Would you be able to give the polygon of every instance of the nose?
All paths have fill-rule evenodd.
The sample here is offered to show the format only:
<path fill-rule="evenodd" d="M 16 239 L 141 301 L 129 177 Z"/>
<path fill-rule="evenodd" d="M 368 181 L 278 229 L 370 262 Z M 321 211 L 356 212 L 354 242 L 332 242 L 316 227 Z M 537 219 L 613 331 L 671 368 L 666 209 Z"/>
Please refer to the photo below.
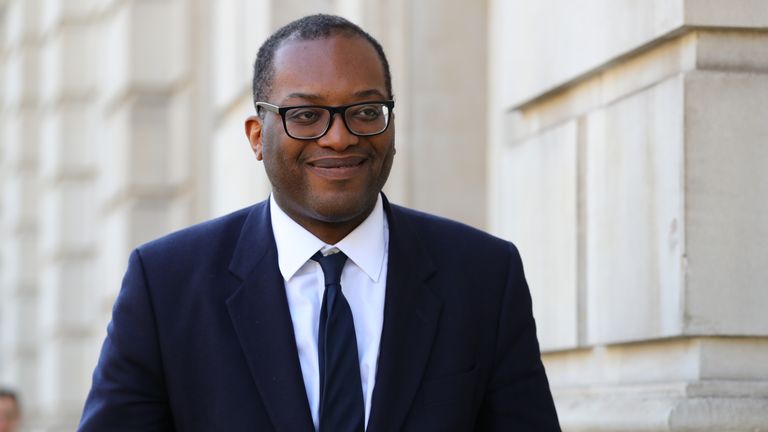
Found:
<path fill-rule="evenodd" d="M 325 135 L 324 135 L 317 140 L 318 145 L 330 148 L 338 152 L 343 152 L 347 147 L 358 144 L 359 137 L 351 133 L 347 128 L 340 113 L 335 113 L 332 118 L 329 128 Z"/>

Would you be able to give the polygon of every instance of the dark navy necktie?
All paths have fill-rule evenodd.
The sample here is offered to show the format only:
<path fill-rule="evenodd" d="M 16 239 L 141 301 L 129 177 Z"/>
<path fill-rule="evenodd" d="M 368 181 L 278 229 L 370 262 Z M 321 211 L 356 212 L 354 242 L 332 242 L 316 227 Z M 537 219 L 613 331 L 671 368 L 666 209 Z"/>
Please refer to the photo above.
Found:
<path fill-rule="evenodd" d="M 362 432 L 364 428 L 364 407 L 357 346 L 353 318 L 349 304 L 342 293 L 340 281 L 342 270 L 347 259 L 346 255 L 340 252 L 324 256 L 319 252 L 311 258 L 320 264 L 324 273 L 325 289 L 321 310 L 318 339 L 319 373 L 320 383 L 319 432 Z"/>

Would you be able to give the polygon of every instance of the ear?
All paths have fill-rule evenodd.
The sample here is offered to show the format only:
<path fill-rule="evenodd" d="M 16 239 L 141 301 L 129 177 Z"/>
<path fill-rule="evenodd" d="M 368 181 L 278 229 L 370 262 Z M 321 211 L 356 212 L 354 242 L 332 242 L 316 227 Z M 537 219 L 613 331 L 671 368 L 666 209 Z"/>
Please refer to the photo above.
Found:
<path fill-rule="evenodd" d="M 262 150 L 263 142 L 262 140 L 263 136 L 262 134 L 263 120 L 255 115 L 247 118 L 245 122 L 245 132 L 253 151 L 256 156 L 257 160 L 261 161 L 263 159 Z"/>

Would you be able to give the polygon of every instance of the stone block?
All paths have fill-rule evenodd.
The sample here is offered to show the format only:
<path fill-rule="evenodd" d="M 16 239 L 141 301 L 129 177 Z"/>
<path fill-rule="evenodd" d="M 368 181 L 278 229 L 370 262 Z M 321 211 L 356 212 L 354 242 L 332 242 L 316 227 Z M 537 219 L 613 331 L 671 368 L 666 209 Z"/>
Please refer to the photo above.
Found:
<path fill-rule="evenodd" d="M 683 0 L 654 0 L 639 2 L 632 0 L 589 0 L 577 2 L 558 0 L 527 0 L 508 2 L 498 0 L 490 2 L 491 33 L 502 42 L 495 53 L 500 76 L 504 78 L 495 90 L 501 93 L 506 107 L 514 107 L 597 69 L 623 55 L 633 51 L 678 29 L 685 23 Z M 585 25 L 585 23 L 600 23 L 600 25 Z"/>
<path fill-rule="evenodd" d="M 134 1 L 121 3 L 109 16 L 109 20 L 105 24 L 105 35 L 102 46 L 103 52 L 111 60 L 102 64 L 101 86 L 107 99 L 112 101 L 120 99 L 132 91 L 138 89 L 162 89 L 167 91 L 179 85 L 184 78 L 188 68 L 188 58 L 186 9 L 184 3 L 179 0 L 171 1 Z"/>
<path fill-rule="evenodd" d="M 42 336 L 48 339 L 61 337 L 65 338 L 74 337 L 81 337 L 93 323 L 95 318 L 92 292 L 94 291 L 93 280 L 93 274 L 98 271 L 93 259 L 86 257 L 63 258 L 50 261 L 41 270 L 39 290 L 39 301 L 40 331 Z"/>
<path fill-rule="evenodd" d="M 682 332 L 682 302 L 684 283 L 685 228 L 683 175 L 684 171 L 684 105 L 683 78 L 674 77 L 587 115 L 585 122 L 585 212 L 587 315 L 587 341 L 592 344 L 624 342 L 678 335 Z"/>
<path fill-rule="evenodd" d="M 39 94 L 40 80 L 39 82 L 40 53 L 40 49 L 36 46 L 30 46 L 22 50 L 15 50 L 5 55 L 4 61 L 5 65 L 4 82 L 4 97 L 3 106 L 17 108 L 21 105 L 28 107 L 37 101 Z"/>
<path fill-rule="evenodd" d="M 86 339 L 60 337 L 51 339 L 41 346 L 39 352 L 39 367 L 38 372 L 40 377 L 39 400 L 41 409 L 49 415 L 65 415 L 70 411 L 80 411 L 91 383 L 92 366 L 91 361 L 91 351 Z"/>
<path fill-rule="evenodd" d="M 337 13 L 340 5 L 339 0 L 314 0 L 310 2 L 302 0 L 284 0 L 282 1 L 271 1 L 272 7 L 271 11 L 272 15 L 271 24 L 272 29 L 274 30 L 290 22 L 303 16 L 318 13 Z M 240 0 L 244 2 L 249 0 Z"/>
<path fill-rule="evenodd" d="M 40 98 L 43 103 L 56 103 L 65 98 L 82 99 L 95 91 L 97 75 L 100 66 L 97 62 L 97 56 L 100 38 L 95 36 L 95 26 L 85 25 L 69 25 L 62 28 L 51 37 L 41 49 L 41 66 L 43 71 L 40 82 Z"/>
<path fill-rule="evenodd" d="M 579 305 L 577 267 L 577 127 L 575 122 L 569 122 L 528 140 L 511 144 L 502 150 L 503 156 L 497 161 L 498 183 L 502 203 L 497 217 L 502 223 L 501 234 L 516 244 L 522 256 L 526 275 L 533 299 L 533 305 L 539 339 L 543 350 L 574 348 L 578 345 L 578 313 Z"/>
<path fill-rule="evenodd" d="M 12 232 L 20 232 L 29 233 L 34 231 L 38 218 L 38 204 L 37 195 L 39 188 L 39 182 L 34 172 L 22 171 L 14 176 L 6 179 L 2 184 L 3 196 L 4 218 L 8 229 Z"/>
<path fill-rule="evenodd" d="M 33 290 L 37 282 L 39 268 L 38 249 L 38 245 L 36 235 L 24 235 L 8 236 L 3 239 L 3 244 L 1 249 L 3 254 L 3 272 L 0 276 L 0 283 L 4 287 L 4 291 L 10 295 L 20 292 Z"/>
<path fill-rule="evenodd" d="M 625 384 L 631 385 L 694 381 L 700 379 L 701 358 L 700 341 L 682 338 L 650 341 L 637 343 L 600 346 L 587 349 L 560 351 L 543 354 L 543 359 L 551 385 L 557 389 L 567 389 L 586 388 L 598 386 L 610 387 Z"/>
<path fill-rule="evenodd" d="M 703 70 L 742 72 L 768 73 L 768 32 L 742 31 L 716 31 L 697 31 L 696 36 L 696 69 Z"/>
<path fill-rule="evenodd" d="M 431 1 L 409 2 L 409 11 L 414 24 L 409 27 L 410 39 L 406 61 L 413 66 L 408 71 L 409 87 L 405 104 L 410 105 L 413 120 L 410 125 L 411 159 L 397 162 L 409 164 L 410 190 L 410 205 L 429 212 L 439 214 L 481 228 L 485 228 L 486 188 L 486 92 L 480 78 L 486 75 L 485 33 L 477 30 L 485 26 L 486 12 L 480 3 L 457 1 Z M 462 52 L 462 61 L 456 61 L 456 52 Z M 429 53 L 429 61 L 423 61 L 425 53 Z M 455 29 L 446 33 L 445 28 Z"/>
<path fill-rule="evenodd" d="M 272 32 L 277 29 L 272 20 L 272 13 L 273 9 L 282 7 L 280 2 L 275 2 L 271 0 L 239 0 L 238 13 L 239 28 L 238 47 L 236 52 L 238 57 L 237 66 L 240 70 L 246 85 L 250 90 L 252 79 L 252 70 L 258 49 L 261 45 Z M 319 2 L 314 1 L 315 4 Z"/>
<path fill-rule="evenodd" d="M 765 29 L 768 25 L 768 12 L 764 1 L 760 0 L 683 0 L 685 21 L 686 25 L 694 27 L 737 28 L 744 28 Z"/>
<path fill-rule="evenodd" d="M 106 118 L 103 131 L 103 138 L 98 145 L 104 168 L 102 172 L 102 197 L 106 200 L 112 200 L 131 192 L 141 191 L 166 193 L 167 189 L 175 187 L 188 180 L 191 156 L 190 143 L 185 139 L 188 128 L 186 113 L 188 106 L 179 102 L 185 100 L 161 95 L 145 95 L 131 100 L 114 111 Z"/>
<path fill-rule="evenodd" d="M 35 109 L 17 109 L 12 112 L 8 111 L 5 117 L 4 130 L 0 131 L 3 148 L 3 161 L 6 168 L 11 172 L 15 171 L 20 168 L 28 170 L 35 167 L 37 162 L 37 157 L 39 153 L 39 128 L 38 124 L 39 114 Z"/>
<path fill-rule="evenodd" d="M 87 19 L 93 15 L 97 10 L 100 0 L 37 0 L 41 2 L 41 25 L 44 33 L 53 32 L 64 23 L 69 23 L 75 21 L 82 21 Z"/>
<path fill-rule="evenodd" d="M 77 177 L 92 175 L 97 170 L 97 115 L 92 105 L 85 103 L 69 103 L 55 110 L 47 111 L 42 117 L 40 124 L 41 146 L 45 151 L 40 153 L 40 175 L 49 182 L 66 176 Z"/>
<path fill-rule="evenodd" d="M 499 77 L 515 77 L 498 82 L 498 89 L 506 107 L 515 107 L 548 92 L 569 84 L 595 72 L 619 58 L 661 41 L 683 28 L 704 28 L 765 29 L 768 25 L 768 17 L 763 0 L 657 0 L 638 2 L 631 0 L 589 0 L 576 3 L 562 0 L 525 0 L 512 3 L 497 0 L 490 2 L 491 34 L 503 43 L 497 45 L 493 53 Z M 584 26 L 585 22 L 602 24 Z"/>
<path fill-rule="evenodd" d="M 689 383 L 680 382 L 639 385 L 630 384 L 620 386 L 571 389 L 553 392 L 563 430 L 582 432 L 615 432 L 619 431 L 648 432 L 692 431 L 707 432 L 735 431 L 764 432 L 768 423 L 768 385 L 759 381 L 730 381 L 724 382 Z"/>
<path fill-rule="evenodd" d="M 211 5 L 213 18 L 212 22 L 213 46 L 212 52 L 213 80 L 213 104 L 219 109 L 227 109 L 238 96 L 242 96 L 249 83 L 248 75 L 252 68 L 244 68 L 242 60 L 245 41 L 241 32 L 244 28 L 245 20 L 248 16 L 243 13 L 240 0 L 224 0 Z M 269 6 L 253 17 L 262 25 L 255 24 L 254 28 L 265 27 L 269 19 Z M 249 53 L 255 58 L 256 52 Z"/>
<path fill-rule="evenodd" d="M 703 338 L 698 341 L 699 361 L 699 378 L 703 380 L 768 380 L 768 338 L 724 338 Z"/>
<path fill-rule="evenodd" d="M 5 20 L 7 24 L 5 37 L 7 45 L 13 45 L 20 44 L 25 39 L 33 38 L 37 36 L 40 30 L 42 22 L 40 19 L 41 13 L 41 7 L 40 0 L 10 0 L 6 6 L 5 14 L 6 16 Z"/>
<path fill-rule="evenodd" d="M 8 315 L 3 318 L 3 324 L 9 327 L 3 330 L 5 336 L 9 337 L 4 341 L 10 349 L 13 356 L 22 357 L 34 352 L 40 341 L 38 330 L 39 326 L 38 321 L 38 297 L 36 292 L 30 291 L 9 296 L 3 300 L 8 305 L 4 311 Z"/>
<path fill-rule="evenodd" d="M 55 256 L 68 255 L 75 255 L 79 256 L 90 253 L 95 245 L 97 236 L 95 230 L 97 213 L 93 190 L 93 185 L 90 181 L 74 180 L 63 180 L 44 192 L 41 197 L 40 235 L 41 255 L 49 259 Z"/>
<path fill-rule="evenodd" d="M 96 299 L 96 315 L 109 311 L 119 290 L 128 260 L 129 255 L 135 247 L 185 226 L 189 224 L 189 201 L 183 196 L 157 196 L 153 197 L 131 197 L 104 217 L 101 235 L 102 243 L 109 246 L 101 249 L 97 258 L 101 270 L 96 277 L 94 298 Z M 97 317 L 96 322 L 102 321 Z"/>
<path fill-rule="evenodd" d="M 765 282 L 768 278 L 768 223 L 768 178 L 765 173 L 768 166 L 768 75 L 709 72 L 698 72 L 687 75 L 685 80 L 686 188 L 687 285 L 685 296 L 685 332 L 690 334 L 737 335 L 768 335 L 768 293 Z"/>
<path fill-rule="evenodd" d="M 271 187 L 261 162 L 256 160 L 244 131 L 243 123 L 246 117 L 252 114 L 252 110 L 250 98 L 244 97 L 240 101 L 237 108 L 224 118 L 215 131 L 211 151 L 211 169 L 209 189 L 210 193 L 210 216 L 222 215 L 262 200 L 268 197 Z"/>

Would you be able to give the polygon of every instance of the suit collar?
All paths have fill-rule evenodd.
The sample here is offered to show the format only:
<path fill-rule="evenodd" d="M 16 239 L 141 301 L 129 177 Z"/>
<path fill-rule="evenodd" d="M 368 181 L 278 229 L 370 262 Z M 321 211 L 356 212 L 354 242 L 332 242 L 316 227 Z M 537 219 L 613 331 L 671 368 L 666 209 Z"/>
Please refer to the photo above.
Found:
<path fill-rule="evenodd" d="M 411 406 L 422 379 L 431 351 L 443 302 L 429 286 L 429 278 L 436 271 L 431 259 L 415 228 L 401 209 L 391 205 L 385 198 L 384 205 L 389 221 L 390 239 L 386 298 L 379 361 L 368 430 L 370 432 L 396 430 L 400 429 Z"/>
<path fill-rule="evenodd" d="M 269 415 L 276 430 L 313 431 L 313 425 L 300 368 L 295 339 L 282 276 L 278 269 L 277 251 L 272 231 L 268 201 L 254 206 L 245 222 L 229 268 L 244 282 L 226 302 L 232 322 Z M 435 267 L 417 232 L 402 209 L 391 205 L 384 196 L 383 204 L 389 227 L 389 251 L 387 285 L 379 360 L 368 430 L 374 432 L 400 429 L 420 385 L 433 343 L 443 303 L 429 285 L 430 276 L 435 272 Z"/>
<path fill-rule="evenodd" d="M 328 245 L 289 217 L 279 206 L 272 196 L 269 201 L 272 228 L 278 252 L 279 267 L 284 280 L 290 280 L 301 267 L 305 265 L 312 255 L 322 248 L 328 246 L 334 246 L 343 252 L 374 281 L 378 281 L 382 270 L 388 242 L 386 218 L 384 212 L 382 198 L 380 194 L 376 204 L 370 215 L 358 226 L 335 245 Z"/>
<path fill-rule="evenodd" d="M 264 406 L 276 430 L 305 431 L 314 431 L 311 415 L 301 373 L 295 339 L 282 276 L 278 270 L 276 248 L 270 224 L 269 206 L 266 201 L 255 205 L 245 222 L 229 267 L 232 272 L 242 280 L 240 287 L 227 299 L 226 304 L 232 322 L 254 380 L 261 395 Z"/>

